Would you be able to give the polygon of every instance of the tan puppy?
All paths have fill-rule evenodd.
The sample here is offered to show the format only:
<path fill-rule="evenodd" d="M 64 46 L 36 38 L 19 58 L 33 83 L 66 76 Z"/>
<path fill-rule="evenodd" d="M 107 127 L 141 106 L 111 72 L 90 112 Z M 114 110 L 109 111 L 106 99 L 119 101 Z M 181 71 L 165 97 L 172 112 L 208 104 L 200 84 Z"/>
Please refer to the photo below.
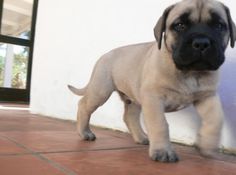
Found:
<path fill-rule="evenodd" d="M 111 51 L 100 58 L 95 67 L 88 85 L 82 89 L 77 89 L 71 86 L 68 87 L 76 94 L 84 97 L 79 101 L 78 112 L 78 130 L 81 137 L 85 140 L 95 140 L 95 136 L 91 131 L 89 127 L 90 116 L 97 108 L 105 103 L 113 91 L 117 91 L 120 95 L 124 102 L 125 106 L 124 120 L 134 139 L 137 143 L 146 144 L 150 141 L 149 154 L 154 161 L 171 162 L 176 162 L 178 157 L 172 147 L 169 139 L 168 124 L 163 113 L 179 110 L 193 104 L 201 117 L 202 122 L 197 143 L 199 148 L 204 155 L 210 155 L 218 146 L 221 130 L 223 117 L 223 113 L 220 101 L 216 91 L 218 83 L 218 69 L 225 60 L 224 53 L 229 40 L 233 48 L 236 38 L 236 29 L 230 15 L 229 9 L 220 2 L 212 0 L 184 0 L 167 8 L 155 27 L 154 32 L 157 42 L 145 43 L 123 47 Z M 147 130 L 147 136 L 143 131 L 140 124 L 140 117 L 141 109 L 144 115 L 144 119 Z"/>

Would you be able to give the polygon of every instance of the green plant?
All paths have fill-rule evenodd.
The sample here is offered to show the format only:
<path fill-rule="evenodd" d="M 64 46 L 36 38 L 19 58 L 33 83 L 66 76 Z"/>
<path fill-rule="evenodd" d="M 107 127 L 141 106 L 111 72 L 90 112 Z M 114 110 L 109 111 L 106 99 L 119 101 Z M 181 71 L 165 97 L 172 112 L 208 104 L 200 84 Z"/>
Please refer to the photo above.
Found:
<path fill-rule="evenodd" d="M 12 87 L 15 88 L 21 88 L 19 89 L 25 88 L 25 86 L 27 75 L 28 56 L 28 49 L 25 49 L 22 53 L 16 54 L 14 56 L 13 72 L 12 79 Z"/>
<path fill-rule="evenodd" d="M 3 85 L 3 81 L 4 71 L 4 57 L 0 56 L 0 87 L 4 86 Z"/>

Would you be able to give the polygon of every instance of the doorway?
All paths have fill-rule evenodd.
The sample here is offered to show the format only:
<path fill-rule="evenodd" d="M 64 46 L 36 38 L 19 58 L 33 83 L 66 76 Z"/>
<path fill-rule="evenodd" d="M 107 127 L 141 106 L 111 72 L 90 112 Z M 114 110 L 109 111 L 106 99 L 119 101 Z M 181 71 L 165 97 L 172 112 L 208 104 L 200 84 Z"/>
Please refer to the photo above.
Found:
<path fill-rule="evenodd" d="M 0 101 L 17 102 L 24 102 L 28 103 L 30 100 L 30 88 L 33 50 L 36 20 L 38 0 L 0 0 Z"/>

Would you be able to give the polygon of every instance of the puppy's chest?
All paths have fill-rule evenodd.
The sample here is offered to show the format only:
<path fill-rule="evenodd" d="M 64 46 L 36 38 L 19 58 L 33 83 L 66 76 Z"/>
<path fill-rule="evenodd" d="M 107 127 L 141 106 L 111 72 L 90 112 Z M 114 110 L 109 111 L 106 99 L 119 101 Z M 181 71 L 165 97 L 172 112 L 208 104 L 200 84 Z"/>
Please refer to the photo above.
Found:
<path fill-rule="evenodd" d="M 195 100 L 193 99 L 195 99 L 195 95 L 191 94 L 182 94 L 170 92 L 169 94 L 165 95 L 164 102 L 165 112 L 172 112 L 180 110 L 185 108 L 192 104 Z"/>
<path fill-rule="evenodd" d="M 198 82 L 194 82 L 196 83 L 184 84 L 180 85 L 178 88 L 172 89 L 167 90 L 165 95 L 164 96 L 164 101 L 165 111 L 168 112 L 172 112 L 180 110 L 189 106 L 195 102 L 196 101 L 206 97 L 214 93 L 215 91 L 213 87 L 203 84 L 199 84 Z"/>

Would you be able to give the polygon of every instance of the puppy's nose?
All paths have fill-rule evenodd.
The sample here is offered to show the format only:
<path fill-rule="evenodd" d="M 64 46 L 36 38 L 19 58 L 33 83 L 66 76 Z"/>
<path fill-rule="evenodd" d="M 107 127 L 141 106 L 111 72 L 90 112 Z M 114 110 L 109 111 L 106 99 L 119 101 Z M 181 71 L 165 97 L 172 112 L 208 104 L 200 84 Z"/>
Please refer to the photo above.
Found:
<path fill-rule="evenodd" d="M 197 51 L 204 52 L 210 48 L 211 47 L 211 43 L 209 39 L 205 37 L 198 37 L 194 39 L 193 38 L 192 44 L 192 48 Z"/>

